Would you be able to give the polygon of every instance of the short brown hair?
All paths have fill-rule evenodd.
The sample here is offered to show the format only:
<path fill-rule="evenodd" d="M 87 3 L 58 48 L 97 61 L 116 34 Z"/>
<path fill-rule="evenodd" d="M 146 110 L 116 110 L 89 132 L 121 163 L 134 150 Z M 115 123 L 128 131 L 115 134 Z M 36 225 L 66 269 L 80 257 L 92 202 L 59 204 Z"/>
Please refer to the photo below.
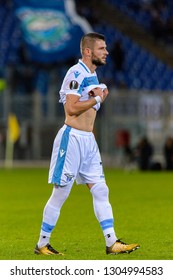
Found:
<path fill-rule="evenodd" d="M 97 40 L 101 40 L 105 41 L 105 36 L 103 34 L 99 34 L 99 33 L 94 32 L 92 33 L 88 33 L 84 35 L 81 39 L 80 46 L 81 54 L 83 54 L 84 48 L 89 47 L 87 48 L 92 48 L 95 41 Z"/>

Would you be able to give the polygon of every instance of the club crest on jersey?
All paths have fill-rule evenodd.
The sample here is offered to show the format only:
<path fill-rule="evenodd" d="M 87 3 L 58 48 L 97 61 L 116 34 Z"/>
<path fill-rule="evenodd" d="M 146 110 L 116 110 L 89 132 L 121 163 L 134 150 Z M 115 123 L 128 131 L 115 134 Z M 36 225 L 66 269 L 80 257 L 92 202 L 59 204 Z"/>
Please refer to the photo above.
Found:
<path fill-rule="evenodd" d="M 70 182 L 74 177 L 74 175 L 72 174 L 65 173 L 64 175 L 66 176 L 67 180 L 67 182 Z"/>
<path fill-rule="evenodd" d="M 69 85 L 69 87 L 71 90 L 75 89 L 79 89 L 78 88 L 79 85 L 77 81 L 73 80 L 72 80 Z"/>

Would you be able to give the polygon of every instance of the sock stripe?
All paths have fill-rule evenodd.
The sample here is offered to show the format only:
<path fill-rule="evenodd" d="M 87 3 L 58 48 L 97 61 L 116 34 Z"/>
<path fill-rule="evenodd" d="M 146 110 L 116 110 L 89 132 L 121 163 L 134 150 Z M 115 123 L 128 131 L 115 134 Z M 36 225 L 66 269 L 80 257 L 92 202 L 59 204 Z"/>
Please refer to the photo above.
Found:
<path fill-rule="evenodd" d="M 41 229 L 44 231 L 49 233 L 53 231 L 51 230 L 53 230 L 55 226 L 47 224 L 48 223 L 43 222 L 42 225 Z"/>
<path fill-rule="evenodd" d="M 102 230 L 108 229 L 109 228 L 113 228 L 114 219 L 107 219 L 100 222 L 100 223 Z"/>

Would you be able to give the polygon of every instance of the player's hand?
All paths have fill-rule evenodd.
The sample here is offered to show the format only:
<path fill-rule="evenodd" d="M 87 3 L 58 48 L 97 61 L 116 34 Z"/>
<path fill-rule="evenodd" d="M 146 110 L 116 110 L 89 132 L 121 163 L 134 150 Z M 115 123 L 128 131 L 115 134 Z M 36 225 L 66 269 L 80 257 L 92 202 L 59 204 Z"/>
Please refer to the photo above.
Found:
<path fill-rule="evenodd" d="M 100 96 L 102 101 L 103 102 L 106 97 L 108 93 L 107 92 L 105 88 L 104 92 L 100 87 L 95 87 L 97 88 L 91 89 L 93 90 L 89 92 L 89 95 L 93 97 Z"/>

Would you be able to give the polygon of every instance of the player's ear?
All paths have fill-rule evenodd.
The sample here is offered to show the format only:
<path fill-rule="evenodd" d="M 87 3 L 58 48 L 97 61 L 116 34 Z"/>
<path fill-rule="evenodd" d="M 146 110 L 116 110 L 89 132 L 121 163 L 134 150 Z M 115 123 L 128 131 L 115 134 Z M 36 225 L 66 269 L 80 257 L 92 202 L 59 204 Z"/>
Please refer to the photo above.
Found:
<path fill-rule="evenodd" d="M 90 48 L 85 48 L 84 52 L 86 54 L 84 55 L 90 56 L 91 54 L 92 53 Z"/>

